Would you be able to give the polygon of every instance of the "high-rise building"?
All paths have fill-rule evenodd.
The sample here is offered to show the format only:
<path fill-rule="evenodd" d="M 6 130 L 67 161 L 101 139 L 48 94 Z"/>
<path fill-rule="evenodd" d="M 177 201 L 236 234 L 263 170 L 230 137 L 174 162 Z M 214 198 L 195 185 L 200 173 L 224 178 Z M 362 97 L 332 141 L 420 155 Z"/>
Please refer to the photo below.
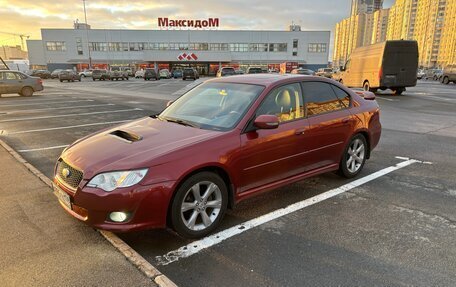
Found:
<path fill-rule="evenodd" d="M 371 14 L 365 12 L 370 10 L 371 5 L 376 8 L 381 7 L 383 1 L 352 0 L 352 16 L 336 24 L 335 46 L 333 59 L 334 65 L 342 65 L 347 59 L 352 50 L 358 47 L 388 40 L 417 40 L 419 50 L 419 65 L 423 67 L 443 67 L 447 65 L 456 63 L 456 7 L 456 0 L 397 0 L 390 9 L 378 9 Z"/>
<path fill-rule="evenodd" d="M 4 61 L 5 60 L 25 60 L 29 57 L 28 56 L 27 52 L 22 50 L 20 45 L 15 45 L 17 46 L 0 46 L 0 57 L 2 57 Z"/>
<path fill-rule="evenodd" d="M 382 9 L 383 4 L 383 0 L 352 0 L 351 7 L 351 16 L 354 16 L 363 13 L 369 14 L 374 12 L 380 9 Z"/>

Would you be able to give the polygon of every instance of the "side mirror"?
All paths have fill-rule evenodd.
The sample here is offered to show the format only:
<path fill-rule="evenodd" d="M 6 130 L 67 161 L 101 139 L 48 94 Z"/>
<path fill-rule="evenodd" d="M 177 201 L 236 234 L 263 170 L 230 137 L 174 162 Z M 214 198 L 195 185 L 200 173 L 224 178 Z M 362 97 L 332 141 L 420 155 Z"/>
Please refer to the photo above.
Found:
<path fill-rule="evenodd" d="M 278 127 L 279 125 L 279 120 L 277 116 L 273 115 L 261 115 L 257 117 L 254 122 L 254 126 L 260 129 L 274 129 Z"/>
<path fill-rule="evenodd" d="M 168 101 L 166 105 L 166 107 L 168 107 L 175 101 Z"/>
<path fill-rule="evenodd" d="M 375 100 L 376 97 L 374 93 L 369 91 L 357 91 L 355 92 L 366 100 Z"/>

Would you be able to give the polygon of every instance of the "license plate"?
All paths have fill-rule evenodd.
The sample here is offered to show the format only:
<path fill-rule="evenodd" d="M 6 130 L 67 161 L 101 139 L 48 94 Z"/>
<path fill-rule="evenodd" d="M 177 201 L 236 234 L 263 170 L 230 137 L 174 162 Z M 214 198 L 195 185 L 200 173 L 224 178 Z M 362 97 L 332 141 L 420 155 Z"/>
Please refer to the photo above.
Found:
<path fill-rule="evenodd" d="M 67 208 L 71 210 L 71 205 L 70 196 L 65 192 L 58 187 L 59 186 L 54 185 L 54 194 L 56 195 L 60 202 L 64 204 Z"/>

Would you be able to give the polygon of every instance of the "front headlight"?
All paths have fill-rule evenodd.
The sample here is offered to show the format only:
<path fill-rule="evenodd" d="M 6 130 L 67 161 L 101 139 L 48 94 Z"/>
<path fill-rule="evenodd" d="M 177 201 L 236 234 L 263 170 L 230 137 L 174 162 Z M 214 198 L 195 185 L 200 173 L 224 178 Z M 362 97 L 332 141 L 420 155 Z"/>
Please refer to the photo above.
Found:
<path fill-rule="evenodd" d="M 125 187 L 129 187 L 134 185 L 138 183 L 144 178 L 147 173 L 148 169 L 144 169 L 127 171 L 122 171 L 102 173 L 97 175 L 91 179 L 87 186 L 99 188 L 107 192 L 111 192 L 117 188 Z"/>

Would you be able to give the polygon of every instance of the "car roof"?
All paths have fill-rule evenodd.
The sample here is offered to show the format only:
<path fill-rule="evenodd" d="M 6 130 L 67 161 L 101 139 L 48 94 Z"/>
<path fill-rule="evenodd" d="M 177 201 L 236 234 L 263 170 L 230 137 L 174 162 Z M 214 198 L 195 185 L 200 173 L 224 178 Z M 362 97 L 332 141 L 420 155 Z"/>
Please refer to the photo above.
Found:
<path fill-rule="evenodd" d="M 217 82 L 236 83 L 251 84 L 262 85 L 267 86 L 282 82 L 286 82 L 292 79 L 300 80 L 301 79 L 308 79 L 312 78 L 319 81 L 322 77 L 308 76 L 310 75 L 288 74 L 245 74 L 243 75 L 238 75 L 227 77 L 217 78 L 207 81 L 210 82 Z"/>

